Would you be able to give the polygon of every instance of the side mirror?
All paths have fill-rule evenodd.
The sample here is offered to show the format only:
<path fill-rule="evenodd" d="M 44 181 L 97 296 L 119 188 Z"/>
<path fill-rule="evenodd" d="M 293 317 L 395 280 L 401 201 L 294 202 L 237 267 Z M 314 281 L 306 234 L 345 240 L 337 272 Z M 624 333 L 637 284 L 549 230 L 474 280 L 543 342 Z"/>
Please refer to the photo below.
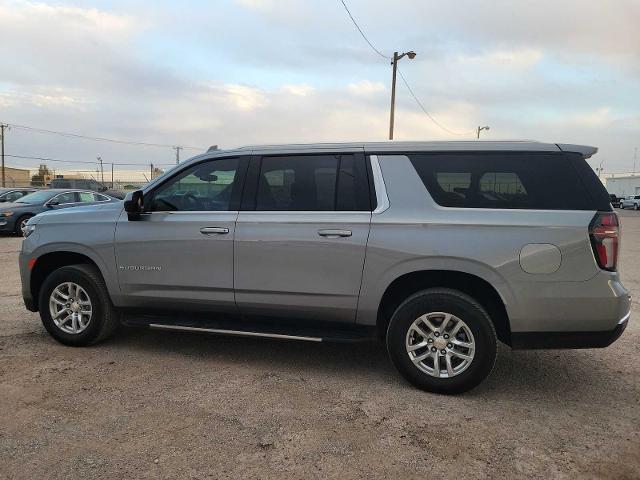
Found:
<path fill-rule="evenodd" d="M 128 194 L 125 198 L 124 205 L 124 209 L 128 215 L 128 220 L 131 221 L 139 220 L 140 214 L 144 211 L 143 198 L 143 192 L 140 190 L 138 190 Z"/>
<path fill-rule="evenodd" d="M 55 201 L 52 201 L 48 202 L 46 206 L 49 207 L 51 207 L 59 205 L 59 202 L 54 200 Z"/>

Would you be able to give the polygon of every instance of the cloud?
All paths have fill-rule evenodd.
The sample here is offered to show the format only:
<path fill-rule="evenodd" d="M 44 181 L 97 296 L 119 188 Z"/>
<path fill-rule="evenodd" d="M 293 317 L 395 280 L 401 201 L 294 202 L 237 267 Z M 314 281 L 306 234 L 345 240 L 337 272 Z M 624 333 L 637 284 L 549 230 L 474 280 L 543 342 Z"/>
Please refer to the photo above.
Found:
<path fill-rule="evenodd" d="M 259 108 L 267 106 L 270 102 L 264 93 L 260 89 L 243 85 L 232 84 L 222 86 L 222 91 L 225 97 L 238 109 L 244 111 L 252 111 Z"/>
<path fill-rule="evenodd" d="M 347 87 L 349 92 L 354 95 L 369 96 L 381 92 L 385 91 L 385 85 L 381 82 L 372 82 L 368 80 L 364 80 L 354 83 L 350 83 Z"/>
<path fill-rule="evenodd" d="M 300 84 L 298 85 L 284 85 L 281 87 L 283 91 L 296 96 L 305 96 L 309 95 L 315 91 L 315 88 L 309 85 L 305 84 Z"/>
<path fill-rule="evenodd" d="M 162 143 L 230 147 L 243 144 L 343 140 L 383 140 L 387 136 L 391 66 L 368 48 L 338 2 L 279 0 L 245 0 L 194 4 L 187 9 L 175 2 L 121 2 L 102 8 L 86 8 L 61 1 L 55 4 L 21 1 L 3 2 L 0 6 L 0 104 L 3 121 L 94 135 Z M 640 130 L 640 54 L 640 30 L 634 22 L 640 15 L 638 1 L 620 0 L 614 8 L 608 3 L 542 0 L 534 4 L 519 2 L 488 2 L 479 8 L 476 1 L 428 2 L 397 0 L 394 9 L 405 12 L 401 28 L 389 26 L 388 3 L 381 0 L 350 0 L 350 8 L 375 45 L 385 53 L 415 49 L 419 55 L 413 60 L 401 60 L 402 71 L 427 109 L 452 131 L 471 131 L 479 124 L 492 126 L 486 138 L 523 138 L 596 144 L 609 159 L 623 158 L 635 146 Z M 7 148 L 14 153 L 86 160 L 96 156 L 143 164 L 173 162 L 172 149 L 147 149 L 80 141 L 12 130 L 7 138 Z M 396 138 L 421 140 L 470 138 L 451 135 L 438 127 L 421 111 L 399 79 L 397 93 Z"/>

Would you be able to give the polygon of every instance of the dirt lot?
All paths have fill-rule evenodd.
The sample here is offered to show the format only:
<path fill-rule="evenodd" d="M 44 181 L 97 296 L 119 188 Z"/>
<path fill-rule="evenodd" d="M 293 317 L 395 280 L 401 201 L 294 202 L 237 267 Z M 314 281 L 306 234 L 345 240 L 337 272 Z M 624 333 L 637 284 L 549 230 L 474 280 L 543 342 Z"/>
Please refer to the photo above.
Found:
<path fill-rule="evenodd" d="M 381 344 L 338 345 L 247 339 L 125 329 L 115 338 L 94 348 L 74 349 L 58 345 L 45 333 L 37 315 L 24 310 L 16 264 L 20 238 L 0 237 L 0 478 L 321 478 L 534 478 L 640 478 L 640 349 L 639 304 L 634 300 L 631 325 L 617 343 L 603 350 L 520 352 L 501 347 L 495 371 L 481 387 L 458 397 L 437 396 L 414 390 L 395 373 Z M 634 295 L 640 293 L 640 214 L 624 211 L 623 279 Z"/>

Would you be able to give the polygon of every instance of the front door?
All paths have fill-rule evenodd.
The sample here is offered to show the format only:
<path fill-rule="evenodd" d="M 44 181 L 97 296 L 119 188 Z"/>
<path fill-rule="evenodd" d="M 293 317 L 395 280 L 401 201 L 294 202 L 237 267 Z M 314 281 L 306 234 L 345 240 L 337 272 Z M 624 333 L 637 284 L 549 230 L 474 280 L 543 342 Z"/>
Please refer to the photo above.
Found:
<path fill-rule="evenodd" d="M 266 156 L 254 159 L 247 185 L 254 195 L 249 204 L 243 200 L 243 209 L 238 216 L 234 256 L 236 301 L 241 314 L 286 317 L 347 322 L 354 322 L 360 287 L 371 218 L 371 208 L 363 154 L 334 155 L 330 154 L 311 155 Z"/>
<path fill-rule="evenodd" d="M 124 211 L 118 221 L 115 239 L 118 274 L 121 291 L 129 306 L 178 310 L 184 307 L 209 311 L 236 311 L 233 289 L 233 244 L 241 190 L 248 157 L 231 157 L 204 161 L 178 172 L 151 192 L 145 192 L 144 202 L 146 213 L 141 214 L 139 220 L 129 221 Z"/>

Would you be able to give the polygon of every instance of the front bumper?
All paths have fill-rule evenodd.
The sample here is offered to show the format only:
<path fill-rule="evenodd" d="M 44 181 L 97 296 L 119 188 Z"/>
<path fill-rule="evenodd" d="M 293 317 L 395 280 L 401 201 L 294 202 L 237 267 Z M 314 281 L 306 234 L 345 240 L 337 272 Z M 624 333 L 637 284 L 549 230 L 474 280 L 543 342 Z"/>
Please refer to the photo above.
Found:
<path fill-rule="evenodd" d="M 0 217 L 0 232 L 13 232 L 15 228 L 15 220 L 12 218 Z"/>
<path fill-rule="evenodd" d="M 573 349 L 596 348 L 603 348 L 609 346 L 619 338 L 627 327 L 630 316 L 630 311 L 620 320 L 614 329 L 609 331 L 587 332 L 520 332 L 512 333 L 511 338 L 511 345 L 513 349 Z"/>
<path fill-rule="evenodd" d="M 19 268 L 21 280 L 22 292 L 23 300 L 26 308 L 30 311 L 34 312 L 38 311 L 37 305 L 31 291 L 31 271 L 28 266 L 28 262 L 32 255 L 26 255 L 23 253 L 19 253 Z"/>

